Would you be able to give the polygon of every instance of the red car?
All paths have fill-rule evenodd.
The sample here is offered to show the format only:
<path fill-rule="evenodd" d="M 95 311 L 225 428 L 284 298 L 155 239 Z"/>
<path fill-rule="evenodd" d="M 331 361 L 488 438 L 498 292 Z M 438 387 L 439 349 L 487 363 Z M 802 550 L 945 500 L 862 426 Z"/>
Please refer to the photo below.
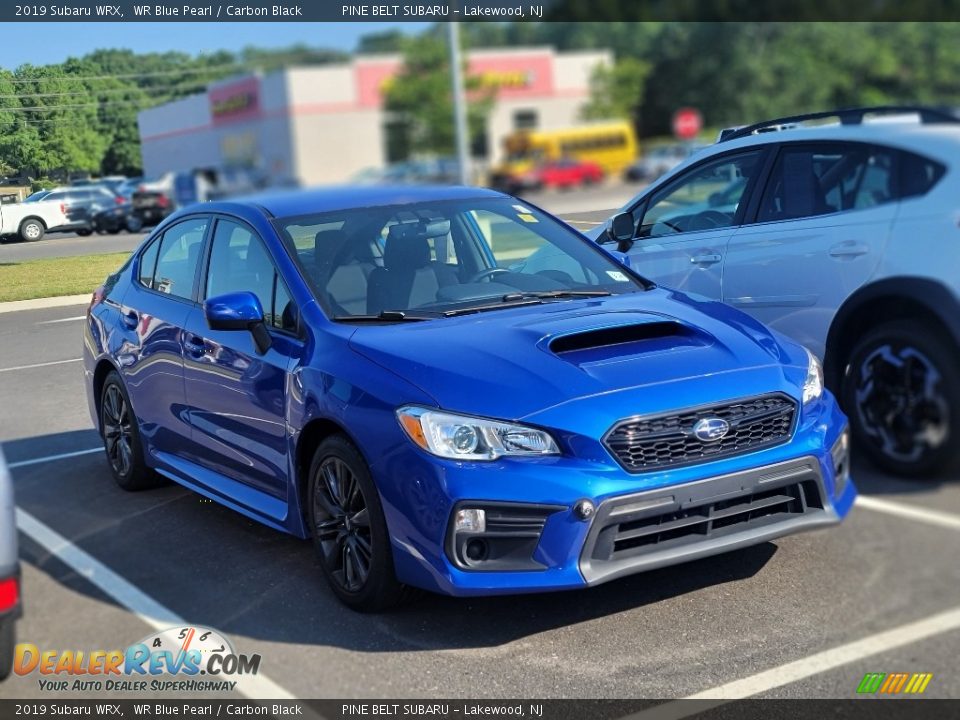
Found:
<path fill-rule="evenodd" d="M 597 183 L 603 179 L 603 171 L 601 167 L 594 163 L 569 159 L 562 159 L 544 164 L 536 171 L 540 186 L 548 188 L 570 188 Z"/>

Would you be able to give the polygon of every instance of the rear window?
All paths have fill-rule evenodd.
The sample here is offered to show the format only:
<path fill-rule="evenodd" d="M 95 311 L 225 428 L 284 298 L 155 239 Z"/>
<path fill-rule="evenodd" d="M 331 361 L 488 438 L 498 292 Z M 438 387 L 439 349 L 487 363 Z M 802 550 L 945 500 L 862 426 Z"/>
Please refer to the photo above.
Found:
<path fill-rule="evenodd" d="M 905 199 L 924 195 L 936 185 L 945 173 L 945 167 L 940 163 L 912 153 L 901 150 L 898 177 L 900 198 Z"/>

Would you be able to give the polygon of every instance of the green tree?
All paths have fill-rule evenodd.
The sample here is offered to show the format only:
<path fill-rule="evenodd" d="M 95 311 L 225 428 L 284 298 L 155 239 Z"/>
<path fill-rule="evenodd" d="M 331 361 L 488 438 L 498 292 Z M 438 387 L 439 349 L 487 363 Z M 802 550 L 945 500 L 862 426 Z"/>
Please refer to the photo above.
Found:
<path fill-rule="evenodd" d="M 646 80 L 651 70 L 651 63 L 637 58 L 628 57 L 617 60 L 613 66 L 601 65 L 595 69 L 591 78 L 589 103 L 583 108 L 582 115 L 586 120 L 611 119 L 623 119 L 638 122 Z"/>
<path fill-rule="evenodd" d="M 392 80 L 385 92 L 385 108 L 404 128 L 409 147 L 413 152 L 449 155 L 455 151 L 455 133 L 448 48 L 444 40 L 434 33 L 405 40 L 403 56 L 404 62 L 402 71 Z M 479 78 L 465 76 L 465 89 L 468 97 L 467 118 L 471 146 L 476 147 L 482 144 L 485 133 L 486 120 L 492 107 L 495 91 L 481 88 Z"/>

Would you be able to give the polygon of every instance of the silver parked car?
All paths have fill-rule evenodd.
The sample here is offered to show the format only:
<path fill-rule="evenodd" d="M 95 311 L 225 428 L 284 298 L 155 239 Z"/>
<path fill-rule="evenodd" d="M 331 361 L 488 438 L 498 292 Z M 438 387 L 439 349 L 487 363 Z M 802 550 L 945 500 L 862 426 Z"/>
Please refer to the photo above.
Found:
<path fill-rule="evenodd" d="M 20 585 L 15 514 L 12 482 L 1 448 L 0 451 L 0 680 L 5 679 L 12 671 L 15 640 L 15 622 L 20 613 Z"/>

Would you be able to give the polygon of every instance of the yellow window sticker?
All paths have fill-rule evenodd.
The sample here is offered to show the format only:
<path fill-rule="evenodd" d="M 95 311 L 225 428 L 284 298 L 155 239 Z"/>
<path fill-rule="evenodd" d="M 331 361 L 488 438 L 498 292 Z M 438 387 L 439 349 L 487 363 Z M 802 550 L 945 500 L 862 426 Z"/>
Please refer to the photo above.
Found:
<path fill-rule="evenodd" d="M 538 221 L 534 215 L 527 213 L 518 213 L 518 217 L 523 221 L 527 223 L 537 223 Z"/>

